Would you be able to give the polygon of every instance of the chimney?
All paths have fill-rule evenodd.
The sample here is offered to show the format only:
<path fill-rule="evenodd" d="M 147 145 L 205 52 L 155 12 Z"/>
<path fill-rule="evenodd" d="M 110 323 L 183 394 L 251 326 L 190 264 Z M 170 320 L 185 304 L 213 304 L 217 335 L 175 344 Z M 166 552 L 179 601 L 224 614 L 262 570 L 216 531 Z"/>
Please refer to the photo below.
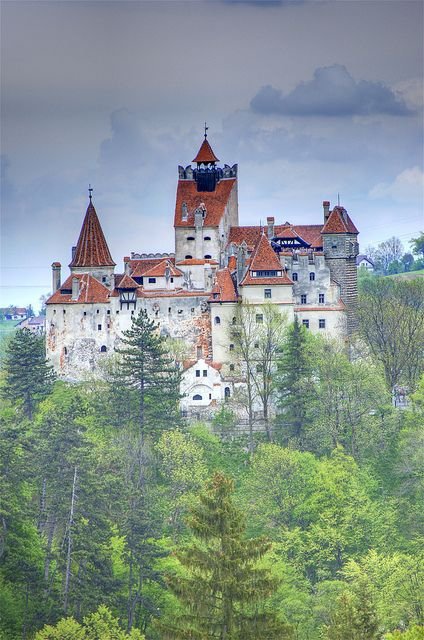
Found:
<path fill-rule="evenodd" d="M 71 252 L 71 261 L 73 261 L 75 257 L 76 251 L 76 246 L 73 246 Z"/>
<path fill-rule="evenodd" d="M 123 258 L 124 266 L 124 271 L 126 275 L 130 275 L 130 257 L 126 256 Z"/>
<path fill-rule="evenodd" d="M 267 233 L 268 239 L 272 239 L 270 238 L 274 237 L 274 230 L 275 218 L 273 217 L 267 217 Z"/>
<path fill-rule="evenodd" d="M 323 201 L 324 220 L 324 224 L 326 223 L 329 217 L 330 213 L 330 201 Z"/>
<path fill-rule="evenodd" d="M 59 262 L 54 262 L 52 265 L 52 293 L 54 293 L 59 289 L 61 282 L 61 263 Z"/>
<path fill-rule="evenodd" d="M 79 296 L 79 280 L 77 277 L 73 277 L 72 280 L 72 300 L 77 300 Z"/>

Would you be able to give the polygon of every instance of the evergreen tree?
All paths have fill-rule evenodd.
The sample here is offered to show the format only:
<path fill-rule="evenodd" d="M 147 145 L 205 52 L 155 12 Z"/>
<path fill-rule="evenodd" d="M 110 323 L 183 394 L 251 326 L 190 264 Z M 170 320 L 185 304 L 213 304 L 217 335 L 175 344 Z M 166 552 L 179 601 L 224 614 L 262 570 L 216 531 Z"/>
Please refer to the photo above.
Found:
<path fill-rule="evenodd" d="M 331 623 L 324 628 L 324 636 L 325 640 L 374 640 L 379 637 L 378 630 L 378 620 L 371 592 L 365 581 L 363 581 L 356 593 L 345 592 L 341 594 L 337 600 L 336 608 L 332 616 Z"/>
<path fill-rule="evenodd" d="M 52 368 L 48 365 L 45 355 L 45 347 L 43 338 L 32 333 L 27 329 L 22 329 L 17 331 L 7 346 L 4 364 L 5 379 L 2 391 L 2 395 L 21 407 L 25 415 L 32 420 L 35 407 L 38 401 L 48 394 L 54 379 Z"/>
<path fill-rule="evenodd" d="M 245 527 L 242 514 L 233 503 L 232 495 L 234 490 L 233 481 L 221 473 L 216 473 L 201 496 L 198 505 L 193 508 L 188 523 L 195 537 L 195 542 L 175 554 L 185 573 L 169 577 L 169 586 L 185 610 L 176 620 L 162 621 L 161 626 L 163 639 L 224 640 L 255 640 L 262 638 L 282 640 L 291 637 L 291 629 L 277 618 L 273 610 L 267 610 L 267 600 L 276 589 L 278 582 L 264 566 L 258 565 L 271 546 L 265 539 L 244 539 Z"/>
<path fill-rule="evenodd" d="M 141 310 L 138 316 L 132 319 L 132 327 L 123 333 L 122 344 L 116 351 L 120 356 L 116 377 L 118 384 L 118 392 L 123 394 L 127 402 L 132 404 L 142 439 L 146 433 L 170 426 L 174 426 L 178 419 L 178 404 L 179 398 L 180 372 L 175 362 L 168 352 L 165 341 L 158 333 L 158 328 L 154 321 L 149 319 L 145 310 Z M 129 391 L 129 395 L 125 395 L 125 388 Z"/>
<path fill-rule="evenodd" d="M 278 404 L 280 411 L 276 421 L 277 430 L 280 434 L 280 440 L 286 443 L 293 439 L 301 447 L 307 422 L 308 423 L 314 396 L 313 371 L 311 356 L 311 339 L 305 327 L 301 325 L 296 317 L 294 322 L 288 329 L 286 339 L 278 366 L 277 382 Z"/>

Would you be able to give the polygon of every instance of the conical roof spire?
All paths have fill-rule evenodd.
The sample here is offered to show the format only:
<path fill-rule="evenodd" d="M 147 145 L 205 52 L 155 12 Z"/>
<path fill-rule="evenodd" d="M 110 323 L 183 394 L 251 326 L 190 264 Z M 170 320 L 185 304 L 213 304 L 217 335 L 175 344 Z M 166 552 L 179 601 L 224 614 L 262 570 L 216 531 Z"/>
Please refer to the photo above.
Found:
<path fill-rule="evenodd" d="M 219 162 L 219 160 L 214 153 L 207 139 L 207 132 L 208 128 L 205 122 L 205 128 L 204 139 L 200 148 L 196 156 L 192 161 L 192 162 L 207 164 L 212 163 Z"/>
<path fill-rule="evenodd" d="M 77 244 L 73 258 L 69 266 L 72 267 L 85 267 L 116 266 L 112 258 L 104 235 L 95 209 L 92 202 L 91 187 L 90 189 L 90 199 Z"/>

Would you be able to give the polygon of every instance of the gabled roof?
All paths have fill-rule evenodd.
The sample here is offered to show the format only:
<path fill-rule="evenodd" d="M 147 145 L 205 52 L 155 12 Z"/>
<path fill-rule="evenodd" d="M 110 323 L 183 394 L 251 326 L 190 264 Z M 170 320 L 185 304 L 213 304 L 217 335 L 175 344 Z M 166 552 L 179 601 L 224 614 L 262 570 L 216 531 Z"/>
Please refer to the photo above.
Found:
<path fill-rule="evenodd" d="M 350 233 L 357 234 L 359 233 L 349 216 L 344 208 L 340 206 L 335 206 L 329 216 L 327 221 L 322 230 L 322 233 Z"/>
<path fill-rule="evenodd" d="M 206 264 L 215 265 L 219 264 L 216 260 L 210 259 L 200 259 L 190 258 L 192 259 L 187 259 L 177 262 L 177 265 L 183 266 L 198 265 L 202 265 Z"/>
<path fill-rule="evenodd" d="M 119 283 L 116 283 L 115 288 L 120 289 L 135 289 L 139 286 L 132 277 L 126 274 L 119 280 Z"/>
<path fill-rule="evenodd" d="M 213 162 L 218 162 L 219 160 L 214 153 L 207 139 L 205 138 L 196 156 L 192 161 L 198 163 L 205 163 L 205 164 Z"/>
<path fill-rule="evenodd" d="M 194 211 L 203 203 L 206 208 L 206 215 L 204 221 L 204 227 L 217 227 L 225 213 L 225 209 L 229 201 L 231 192 L 236 182 L 236 178 L 224 178 L 217 183 L 214 192 L 197 192 L 197 184 L 195 180 L 179 180 L 177 188 L 176 203 L 174 222 L 174 227 L 194 227 Z M 183 220 L 183 202 L 187 207 L 187 220 Z"/>
<path fill-rule="evenodd" d="M 163 262 L 164 258 L 149 258 L 135 259 L 129 260 L 131 271 L 131 276 L 135 278 L 136 277 L 143 277 L 146 272 Z M 176 258 L 170 257 L 165 259 L 169 260 L 173 264 Z"/>
<path fill-rule="evenodd" d="M 256 271 L 273 270 L 282 271 L 283 268 L 266 235 L 263 233 L 260 237 L 252 256 L 250 260 L 249 269 L 251 271 Z"/>
<path fill-rule="evenodd" d="M 105 303 L 109 302 L 110 292 L 111 291 L 90 274 L 71 274 L 60 287 L 46 302 L 46 304 L 65 304 L 98 303 Z M 79 294 L 76 300 L 72 299 L 72 282 L 75 277 L 79 280 Z"/>
<path fill-rule="evenodd" d="M 165 277 L 167 268 L 169 271 L 169 275 L 175 277 L 181 276 L 184 274 L 180 270 L 175 267 L 169 260 L 165 259 L 158 264 L 150 268 L 149 270 L 145 271 L 143 275 L 147 277 L 148 276 Z"/>
<path fill-rule="evenodd" d="M 74 257 L 69 266 L 72 267 L 86 267 L 109 266 L 116 266 L 112 258 L 94 206 L 90 200 L 83 223 L 77 244 Z"/>
<path fill-rule="evenodd" d="M 238 302 L 238 297 L 229 268 L 224 268 L 216 272 L 216 278 L 214 286 L 212 290 L 211 296 L 209 299 L 210 302 Z"/>
<path fill-rule="evenodd" d="M 321 235 L 322 225 L 289 225 L 287 224 L 274 226 L 274 236 L 279 236 L 280 234 L 291 233 L 287 231 L 288 228 L 295 234 L 302 239 L 314 249 L 322 248 L 323 243 Z M 254 246 L 258 240 L 263 231 L 263 227 L 257 226 L 244 226 L 240 227 L 230 227 L 229 243 L 234 243 L 238 245 L 245 241 L 248 246 Z"/>

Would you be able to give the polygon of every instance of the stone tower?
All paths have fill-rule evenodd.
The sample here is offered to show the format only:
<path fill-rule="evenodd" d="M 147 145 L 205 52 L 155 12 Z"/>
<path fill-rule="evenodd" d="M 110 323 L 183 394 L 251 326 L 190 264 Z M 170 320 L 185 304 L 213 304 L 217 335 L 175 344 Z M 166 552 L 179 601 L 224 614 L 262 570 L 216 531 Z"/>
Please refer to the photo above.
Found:
<path fill-rule="evenodd" d="M 185 169 L 179 165 L 179 177 L 177 189 L 174 223 L 175 233 L 175 258 L 177 263 L 195 260 L 199 265 L 199 261 L 211 260 L 223 267 L 225 250 L 228 240 L 230 227 L 238 225 L 237 169 L 237 165 L 221 167 L 217 166 L 218 160 L 210 145 L 205 130 L 205 136 L 198 152 L 192 162 L 197 164 L 195 169 L 189 164 Z"/>
<path fill-rule="evenodd" d="M 322 232 L 324 255 L 331 274 L 331 278 L 340 286 L 341 300 L 346 305 L 347 317 L 347 330 L 350 336 L 356 327 L 357 283 L 357 276 L 356 257 L 359 252 L 357 237 L 359 233 L 343 206 L 335 206 L 331 212 L 329 201 L 323 201 L 324 213 L 324 225 Z"/>

